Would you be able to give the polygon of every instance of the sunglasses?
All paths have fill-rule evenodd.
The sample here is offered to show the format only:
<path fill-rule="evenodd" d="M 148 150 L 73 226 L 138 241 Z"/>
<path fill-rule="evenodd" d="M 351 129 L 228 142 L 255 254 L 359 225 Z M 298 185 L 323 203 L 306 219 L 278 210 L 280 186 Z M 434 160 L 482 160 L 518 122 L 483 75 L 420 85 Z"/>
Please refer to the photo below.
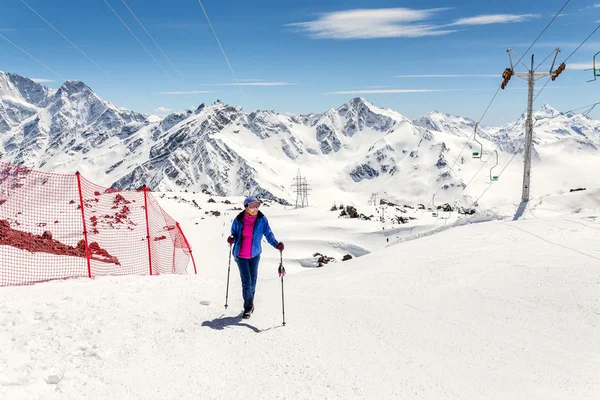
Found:
<path fill-rule="evenodd" d="M 258 202 L 251 202 L 253 203 L 249 203 L 247 207 L 251 209 L 258 209 L 260 205 L 260 203 Z"/>

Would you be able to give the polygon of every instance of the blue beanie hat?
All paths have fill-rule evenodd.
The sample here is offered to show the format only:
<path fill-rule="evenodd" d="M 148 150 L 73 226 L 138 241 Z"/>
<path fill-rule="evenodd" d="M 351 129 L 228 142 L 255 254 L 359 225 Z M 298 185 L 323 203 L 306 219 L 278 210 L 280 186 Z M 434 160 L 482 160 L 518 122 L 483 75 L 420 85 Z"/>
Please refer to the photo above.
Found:
<path fill-rule="evenodd" d="M 246 197 L 243 204 L 244 204 L 244 208 L 245 207 L 249 206 L 247 205 L 253 202 L 259 202 L 259 200 L 254 196 L 250 196 Z"/>

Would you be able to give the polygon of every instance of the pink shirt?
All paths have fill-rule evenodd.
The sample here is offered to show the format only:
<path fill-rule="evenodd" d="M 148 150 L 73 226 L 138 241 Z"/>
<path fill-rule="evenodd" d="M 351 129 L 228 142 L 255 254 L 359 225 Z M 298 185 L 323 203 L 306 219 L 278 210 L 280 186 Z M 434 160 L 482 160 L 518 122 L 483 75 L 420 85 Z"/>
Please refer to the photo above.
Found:
<path fill-rule="evenodd" d="M 245 212 L 243 219 L 243 224 L 241 242 L 240 249 L 238 257 L 248 259 L 252 258 L 252 247 L 253 231 L 257 216 L 251 216 Z"/>

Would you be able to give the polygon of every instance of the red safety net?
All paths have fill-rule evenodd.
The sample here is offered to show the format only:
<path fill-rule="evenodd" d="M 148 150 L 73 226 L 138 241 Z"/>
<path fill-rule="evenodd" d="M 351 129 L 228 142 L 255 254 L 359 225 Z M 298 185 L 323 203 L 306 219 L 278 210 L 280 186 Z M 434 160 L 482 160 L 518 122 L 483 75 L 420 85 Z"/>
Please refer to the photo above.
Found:
<path fill-rule="evenodd" d="M 146 188 L 139 191 L 117 191 L 94 184 L 78 174 L 68 175 L 41 172 L 0 162 L 0 286 L 31 284 L 37 282 L 75 277 L 91 277 L 110 275 L 140 275 L 185 274 L 189 260 L 192 256 L 190 247 L 178 223 L 161 208 L 156 200 Z"/>

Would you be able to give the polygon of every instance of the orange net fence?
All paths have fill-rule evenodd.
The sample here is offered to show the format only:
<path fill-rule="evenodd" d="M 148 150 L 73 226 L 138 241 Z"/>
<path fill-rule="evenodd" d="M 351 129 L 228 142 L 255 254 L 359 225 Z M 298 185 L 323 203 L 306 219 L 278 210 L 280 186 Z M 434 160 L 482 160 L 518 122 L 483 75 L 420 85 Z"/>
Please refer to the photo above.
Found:
<path fill-rule="evenodd" d="M 57 279 L 111 275 L 139 275 L 186 274 L 189 258 L 193 259 L 190 247 L 178 223 L 163 210 L 153 196 L 145 187 L 138 191 L 117 191 L 97 185 L 83 178 L 80 174 L 68 175 L 42 172 L 0 162 L 0 286 L 21 285 Z"/>

